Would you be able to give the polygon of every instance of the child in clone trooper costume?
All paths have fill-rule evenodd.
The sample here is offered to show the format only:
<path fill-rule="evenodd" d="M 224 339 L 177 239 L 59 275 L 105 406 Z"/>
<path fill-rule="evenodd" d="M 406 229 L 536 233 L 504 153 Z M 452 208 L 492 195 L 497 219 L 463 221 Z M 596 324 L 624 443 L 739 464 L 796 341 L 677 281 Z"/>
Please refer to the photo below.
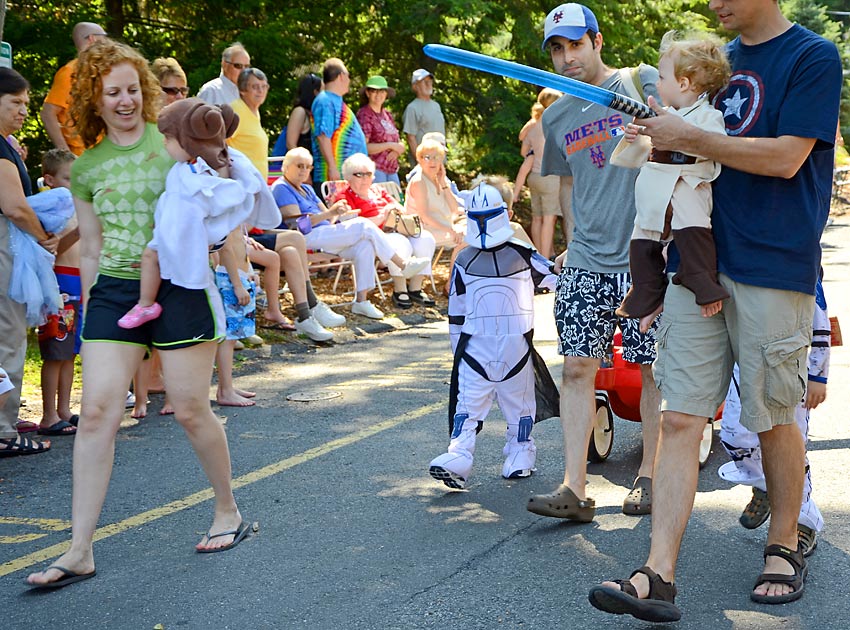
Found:
<path fill-rule="evenodd" d="M 610 160 L 614 165 L 630 167 L 642 166 L 635 184 L 636 219 L 630 245 L 630 269 L 633 283 L 616 314 L 621 317 L 641 318 L 640 331 L 648 330 L 657 314 L 661 311 L 667 283 L 663 253 L 667 216 L 672 211 L 672 236 L 681 259 L 673 283 L 683 285 L 692 291 L 704 317 L 710 317 L 722 309 L 722 300 L 730 296 L 717 279 L 716 251 L 711 229 L 712 195 L 711 182 L 720 175 L 721 164 L 704 158 L 680 153 L 651 150 L 649 140 L 643 135 L 638 143 L 637 126 L 632 122 Z M 719 39 L 700 34 L 677 40 L 676 31 L 670 31 L 663 37 L 660 48 L 658 93 L 668 111 L 682 117 L 702 129 L 725 133 L 724 115 L 711 104 L 709 97 L 728 83 L 730 68 Z"/>
<path fill-rule="evenodd" d="M 740 424 L 741 403 L 739 393 L 739 370 L 735 364 L 732 380 L 725 403 L 720 434 L 723 445 L 732 459 L 718 469 L 719 477 L 734 483 L 753 486 L 753 496 L 739 519 L 741 524 L 748 529 L 754 529 L 762 525 L 771 514 L 762 464 L 761 450 L 757 434 L 749 431 Z M 805 396 L 795 410 L 796 420 L 805 444 L 807 440 L 810 410 L 815 408 L 825 400 L 831 344 L 831 328 L 822 283 L 819 279 L 816 286 L 816 292 L 811 349 L 808 358 L 808 382 Z M 798 538 L 804 557 L 811 556 L 817 545 L 817 533 L 823 529 L 824 521 L 822 515 L 811 496 L 812 488 L 810 468 L 806 459 L 802 507 L 798 519 Z"/>
<path fill-rule="evenodd" d="M 143 253 L 141 265 L 140 300 L 118 323 L 121 328 L 134 328 L 160 316 L 162 308 L 155 300 L 163 278 L 188 289 L 207 289 L 215 306 L 220 304 L 209 262 L 209 253 L 222 247 L 228 234 L 244 223 L 265 229 L 273 229 L 280 221 L 280 213 L 263 177 L 244 154 L 226 145 L 225 140 L 237 129 L 239 118 L 229 105 L 213 106 L 195 97 L 176 101 L 160 111 L 156 125 L 164 137 L 165 149 L 176 162 L 167 174 L 165 190 L 158 201 L 155 213 L 153 237 Z"/>
<path fill-rule="evenodd" d="M 542 361 L 532 347 L 534 286 L 554 289 L 555 280 L 550 262 L 535 252 L 531 245 L 514 239 L 506 202 L 494 186 L 481 182 L 466 198 L 467 225 L 465 239 L 469 246 L 460 251 L 452 269 L 448 313 L 454 360 L 450 391 L 449 422 L 451 437 L 448 451 L 430 462 L 429 474 L 451 488 L 464 489 L 472 469 L 476 437 L 495 399 L 507 421 L 505 454 L 502 476 L 506 478 L 529 477 L 535 469 L 536 449 L 531 433 L 535 420 L 558 414 L 556 402 L 546 410 L 535 401 L 535 379 L 549 379 L 540 390 L 549 394 L 558 392 Z"/>

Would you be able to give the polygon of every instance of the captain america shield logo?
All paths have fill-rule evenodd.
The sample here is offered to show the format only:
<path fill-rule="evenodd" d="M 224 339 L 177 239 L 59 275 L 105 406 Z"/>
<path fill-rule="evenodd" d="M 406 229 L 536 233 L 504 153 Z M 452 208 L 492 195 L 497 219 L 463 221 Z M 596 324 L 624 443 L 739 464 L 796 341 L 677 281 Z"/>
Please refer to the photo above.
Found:
<path fill-rule="evenodd" d="M 712 103 L 723 114 L 728 136 L 745 135 L 752 127 L 758 118 L 763 104 L 763 84 L 758 75 L 748 72 L 738 72 L 733 74 L 727 87 L 719 92 Z"/>

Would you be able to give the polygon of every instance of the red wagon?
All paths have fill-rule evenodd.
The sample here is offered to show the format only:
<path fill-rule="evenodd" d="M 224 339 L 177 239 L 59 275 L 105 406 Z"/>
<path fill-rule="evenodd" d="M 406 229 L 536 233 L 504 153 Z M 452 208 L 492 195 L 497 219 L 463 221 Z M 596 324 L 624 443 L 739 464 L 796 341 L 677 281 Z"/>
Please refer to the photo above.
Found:
<path fill-rule="evenodd" d="M 621 333 L 616 332 L 612 349 L 607 359 L 602 361 L 595 380 L 596 396 L 596 415 L 588 449 L 588 457 L 590 461 L 598 463 L 606 460 L 612 450 L 614 431 L 614 415 L 626 420 L 640 422 L 641 373 L 639 365 L 627 362 L 623 359 Z M 699 453 L 700 469 L 704 466 L 710 454 L 714 441 L 713 419 L 709 418 L 705 427 Z M 714 418 L 720 418 L 722 407 Z"/>

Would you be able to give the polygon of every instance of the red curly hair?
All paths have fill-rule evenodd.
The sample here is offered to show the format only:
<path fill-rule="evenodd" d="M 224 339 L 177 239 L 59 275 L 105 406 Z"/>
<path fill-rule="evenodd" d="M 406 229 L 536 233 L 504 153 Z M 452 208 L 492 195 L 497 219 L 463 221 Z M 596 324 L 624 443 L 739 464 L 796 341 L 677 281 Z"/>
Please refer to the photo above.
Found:
<path fill-rule="evenodd" d="M 71 93 L 70 117 L 86 148 L 94 146 L 106 131 L 106 125 L 97 110 L 103 87 L 102 77 L 108 74 L 114 66 L 127 62 L 137 70 L 142 96 L 142 118 L 149 123 L 155 123 L 161 103 L 161 89 L 158 81 L 151 71 L 147 60 L 134 49 L 122 43 L 106 38 L 101 38 L 80 54 L 75 70 Z"/>

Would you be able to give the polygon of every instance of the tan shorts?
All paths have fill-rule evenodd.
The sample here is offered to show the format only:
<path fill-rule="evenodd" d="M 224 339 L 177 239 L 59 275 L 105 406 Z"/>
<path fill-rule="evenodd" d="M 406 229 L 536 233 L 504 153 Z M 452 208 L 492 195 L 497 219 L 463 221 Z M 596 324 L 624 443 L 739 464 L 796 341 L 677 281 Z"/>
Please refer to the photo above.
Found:
<path fill-rule="evenodd" d="M 757 287 L 734 282 L 721 273 L 718 279 L 732 296 L 723 302 L 721 313 L 709 318 L 702 317 L 693 293 L 681 286 L 669 284 L 664 302 L 664 310 L 657 334 L 658 356 L 653 369 L 656 383 L 662 394 L 662 409 L 703 417 L 713 417 L 726 396 L 735 362 L 740 366 L 741 423 L 749 430 L 759 432 L 770 430 L 773 426 L 795 423 L 794 409 L 804 396 L 807 378 L 807 349 L 811 342 L 814 297 L 802 293 Z"/>
<path fill-rule="evenodd" d="M 560 177 L 555 175 L 543 176 L 536 173 L 530 173 L 528 177 L 528 184 L 531 195 L 532 216 L 561 216 L 560 193 Z"/>

